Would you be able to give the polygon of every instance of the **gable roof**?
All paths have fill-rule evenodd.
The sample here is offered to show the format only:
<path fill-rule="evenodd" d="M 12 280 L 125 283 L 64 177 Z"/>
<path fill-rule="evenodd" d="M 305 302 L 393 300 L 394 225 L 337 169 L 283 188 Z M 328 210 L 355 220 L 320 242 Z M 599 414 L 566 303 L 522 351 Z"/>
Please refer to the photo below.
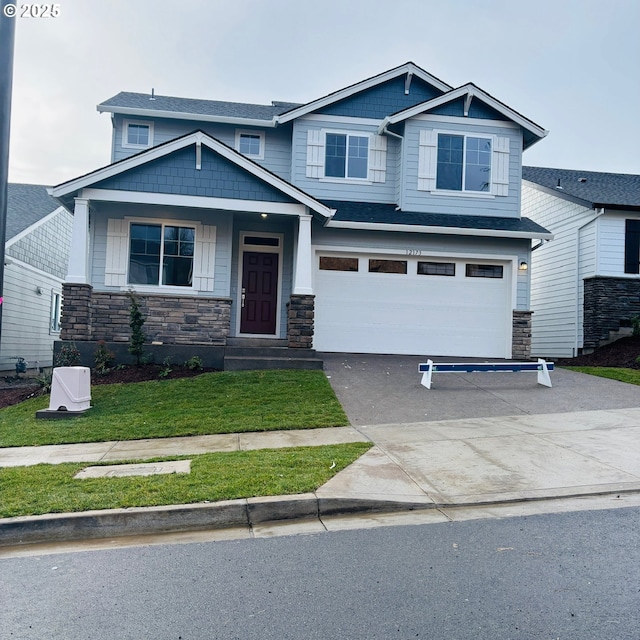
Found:
<path fill-rule="evenodd" d="M 467 83 L 438 97 L 419 104 L 386 117 L 379 128 L 379 134 L 388 126 L 429 111 L 435 108 L 461 98 L 465 98 L 465 111 L 467 112 L 473 99 L 478 99 L 521 127 L 531 135 L 525 136 L 525 149 L 547 135 L 547 131 L 532 121 L 506 105 L 472 83 Z"/>
<path fill-rule="evenodd" d="M 345 201 L 322 201 L 337 212 L 327 224 L 328 227 L 339 227 L 357 229 L 415 232 L 424 233 L 500 237 L 531 239 L 552 239 L 554 235 L 545 228 L 528 218 L 510 218 L 459 214 L 455 215 L 404 211 L 398 211 L 395 205 Z"/>
<path fill-rule="evenodd" d="M 81 190 L 93 186 L 98 183 L 193 145 L 197 146 L 204 145 L 230 162 L 274 188 L 327 219 L 333 215 L 333 211 L 308 194 L 223 143 L 200 130 L 198 130 L 121 160 L 49 189 L 50 195 L 66 204 Z"/>
<path fill-rule="evenodd" d="M 235 123 L 239 122 L 245 125 L 253 121 L 262 126 L 274 126 L 274 117 L 300 105 L 296 103 L 282 102 L 274 102 L 270 105 L 263 105 L 176 97 L 127 92 L 121 92 L 96 106 L 99 112 L 107 112 L 140 117 L 162 117 L 176 119 Z"/>
<path fill-rule="evenodd" d="M 17 183 L 8 183 L 7 188 L 6 242 L 10 240 L 47 216 L 60 207 L 59 203 L 48 194 L 46 186 L 41 185 Z"/>
<path fill-rule="evenodd" d="M 365 90 L 388 81 L 399 76 L 406 75 L 409 83 L 414 75 L 443 92 L 450 91 L 452 87 L 424 70 L 411 61 L 404 64 L 329 94 L 323 97 L 290 110 L 275 117 L 276 121 L 281 124 L 315 111 Z"/>
<path fill-rule="evenodd" d="M 597 172 L 539 167 L 522 166 L 522 178 L 534 187 L 557 196 L 591 208 L 626 209 L 640 210 L 640 175 Z"/>

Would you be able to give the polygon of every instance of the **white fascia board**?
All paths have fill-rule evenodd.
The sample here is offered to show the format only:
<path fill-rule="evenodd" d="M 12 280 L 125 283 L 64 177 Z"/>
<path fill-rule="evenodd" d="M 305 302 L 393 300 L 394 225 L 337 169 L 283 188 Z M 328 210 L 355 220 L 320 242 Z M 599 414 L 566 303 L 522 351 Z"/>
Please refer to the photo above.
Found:
<path fill-rule="evenodd" d="M 188 196 L 176 194 L 171 194 L 98 189 L 87 188 L 82 190 L 81 197 L 93 201 L 170 206 L 257 213 L 276 214 L 298 216 L 307 214 L 306 205 L 293 203 L 283 203 L 198 196 Z"/>
<path fill-rule="evenodd" d="M 553 234 L 549 233 L 522 232 L 502 230 L 482 229 L 476 229 L 456 227 L 445 227 L 401 224 L 379 223 L 371 223 L 330 220 L 325 226 L 335 228 L 343 228 L 363 230 L 407 232 L 414 233 L 490 237 L 510 238 L 517 239 L 538 239 L 553 240 Z"/>
<path fill-rule="evenodd" d="M 545 137 L 549 132 L 522 116 L 472 84 L 466 84 L 443 95 L 387 117 L 382 125 L 393 124 L 405 120 L 464 96 L 478 97 L 483 102 L 540 138 Z"/>
<path fill-rule="evenodd" d="M 67 209 L 63 206 L 59 206 L 53 211 L 14 236 L 6 242 L 5 247 L 8 248 L 28 235 L 38 228 L 40 226 L 44 224 L 62 212 L 67 212 Z"/>
<path fill-rule="evenodd" d="M 272 128 L 276 126 L 276 122 L 275 117 L 269 120 L 256 119 L 214 115 L 181 112 L 154 110 L 126 107 L 102 107 L 98 104 L 97 109 L 98 112 L 106 112 L 120 115 L 153 118 L 177 119 L 182 120 L 219 123 Z"/>
<path fill-rule="evenodd" d="M 326 218 L 331 218 L 335 212 L 299 189 L 263 168 L 246 157 L 209 136 L 201 132 L 195 132 L 113 164 L 86 175 L 53 188 L 50 193 L 53 197 L 61 197 L 82 189 L 86 189 L 97 182 L 114 176 L 147 163 L 193 144 L 203 144 L 215 152 L 319 214 Z"/>
<path fill-rule="evenodd" d="M 390 70 L 366 80 L 342 89 L 279 116 L 275 116 L 276 123 L 281 124 L 290 121 L 334 103 L 364 90 L 368 89 L 392 79 L 405 74 L 410 73 L 442 91 L 449 92 L 452 87 L 432 76 L 412 63 L 408 63 L 399 67 Z"/>

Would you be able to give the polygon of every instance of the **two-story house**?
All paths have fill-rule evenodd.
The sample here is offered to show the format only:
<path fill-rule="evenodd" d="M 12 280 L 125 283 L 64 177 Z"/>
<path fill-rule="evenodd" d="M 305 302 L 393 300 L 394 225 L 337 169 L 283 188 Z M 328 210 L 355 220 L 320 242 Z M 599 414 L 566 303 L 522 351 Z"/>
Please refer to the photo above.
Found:
<path fill-rule="evenodd" d="M 570 357 L 589 352 L 617 338 L 630 334 L 634 318 L 640 316 L 640 175 L 610 173 L 539 167 L 523 167 L 523 213 L 554 232 L 554 242 L 541 244 L 532 254 L 532 282 L 531 307 L 534 312 L 532 331 L 532 354 L 547 357 Z"/>
<path fill-rule="evenodd" d="M 152 94 L 121 93 L 98 105 L 98 111 L 111 114 L 113 126 L 112 164 L 53 188 L 51 194 L 74 211 L 73 251 L 64 292 L 63 341 L 128 341 L 127 291 L 133 290 L 145 309 L 147 338 L 157 343 L 226 346 L 231 338 L 268 338 L 293 348 L 312 348 L 321 351 L 512 358 L 529 356 L 530 310 L 530 251 L 532 242 L 552 237 L 546 229 L 520 215 L 522 152 L 545 136 L 547 131 L 471 83 L 454 88 L 410 62 L 304 104 L 274 102 L 269 106 L 168 97 Z"/>

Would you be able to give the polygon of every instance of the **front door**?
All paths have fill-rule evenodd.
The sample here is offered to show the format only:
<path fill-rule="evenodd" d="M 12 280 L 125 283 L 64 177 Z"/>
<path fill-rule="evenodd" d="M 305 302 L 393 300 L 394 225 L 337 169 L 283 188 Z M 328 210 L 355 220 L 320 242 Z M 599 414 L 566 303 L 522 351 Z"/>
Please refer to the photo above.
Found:
<path fill-rule="evenodd" d="M 267 334 L 272 335 L 276 333 L 278 266 L 278 254 L 247 251 L 243 255 L 243 267 L 241 301 L 241 314 L 240 333 L 249 334 Z"/>

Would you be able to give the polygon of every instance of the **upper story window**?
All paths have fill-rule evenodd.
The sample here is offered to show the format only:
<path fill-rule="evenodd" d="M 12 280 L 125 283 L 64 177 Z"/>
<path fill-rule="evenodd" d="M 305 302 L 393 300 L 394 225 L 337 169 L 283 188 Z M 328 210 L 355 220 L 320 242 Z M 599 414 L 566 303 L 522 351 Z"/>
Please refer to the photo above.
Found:
<path fill-rule="evenodd" d="M 635 220 L 627 219 L 625 222 L 625 259 L 624 272 L 630 274 L 640 274 L 640 220 Z"/>
<path fill-rule="evenodd" d="M 326 133 L 325 160 L 325 177 L 368 179 L 369 136 L 333 133 Z"/>
<path fill-rule="evenodd" d="M 130 232 L 129 273 L 129 283 L 143 285 L 192 286 L 195 234 L 195 228 L 158 224 L 131 223 Z"/>
<path fill-rule="evenodd" d="M 469 135 L 462 132 L 439 131 L 428 129 L 421 129 L 419 139 L 417 190 L 422 191 L 430 191 L 436 194 L 476 197 L 508 196 L 510 184 L 510 138 L 496 135 Z"/>
<path fill-rule="evenodd" d="M 438 138 L 436 188 L 445 190 L 462 191 L 489 192 L 491 184 L 491 162 L 492 140 L 488 138 L 439 133 Z"/>
<path fill-rule="evenodd" d="M 264 159 L 264 149 L 265 145 L 264 136 L 264 132 L 246 131 L 237 130 L 235 138 L 235 147 L 238 152 L 253 159 Z"/>
<path fill-rule="evenodd" d="M 129 121 L 124 121 L 123 126 L 123 132 L 122 147 L 129 148 L 144 149 L 153 146 L 153 123 L 149 122 Z"/>

